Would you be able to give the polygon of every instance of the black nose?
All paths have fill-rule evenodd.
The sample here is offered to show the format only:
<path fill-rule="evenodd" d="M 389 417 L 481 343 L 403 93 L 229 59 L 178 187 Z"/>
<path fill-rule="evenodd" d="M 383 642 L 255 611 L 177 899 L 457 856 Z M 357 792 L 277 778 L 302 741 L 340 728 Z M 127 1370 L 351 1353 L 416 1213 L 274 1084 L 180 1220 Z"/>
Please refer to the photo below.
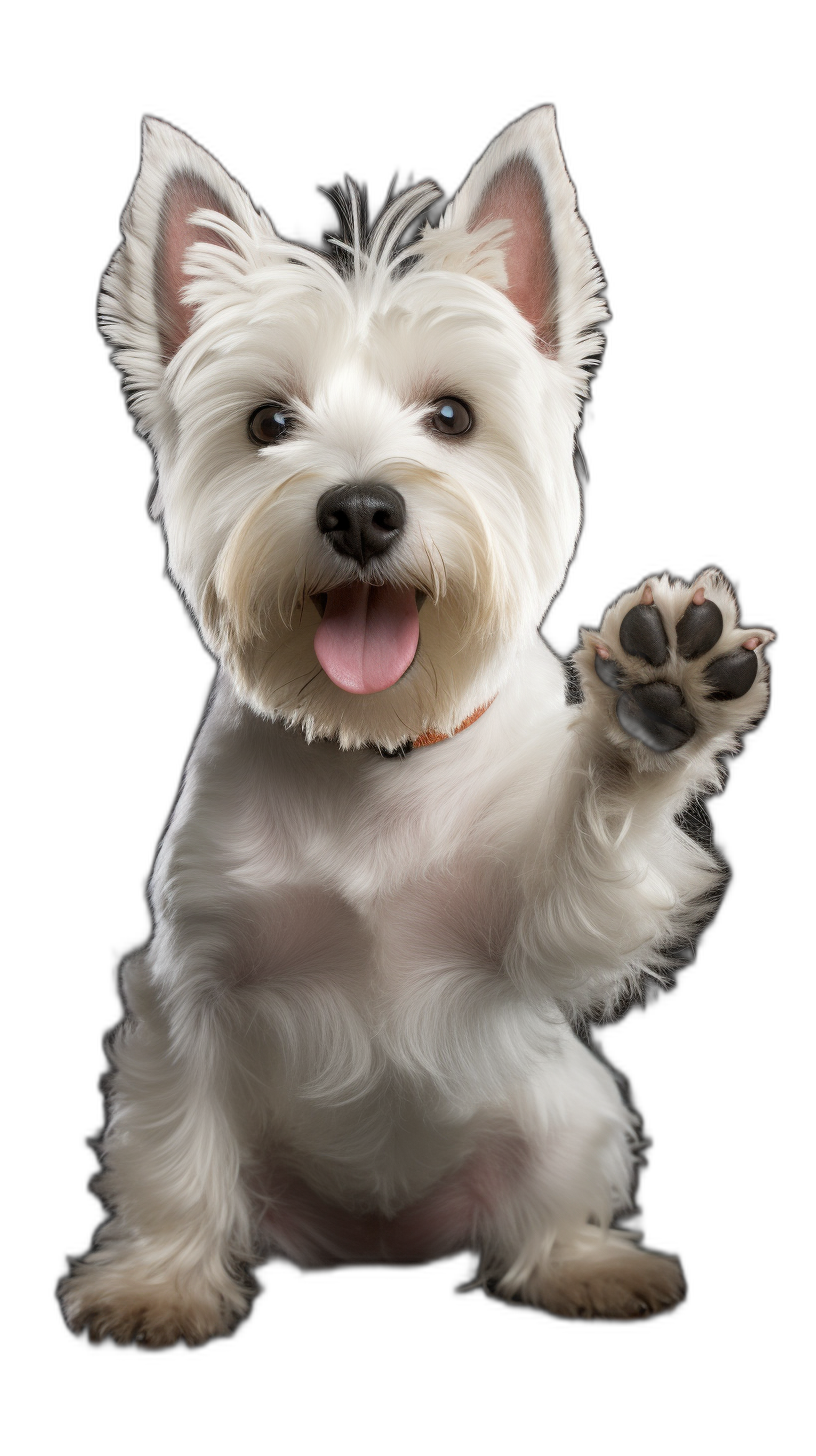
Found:
<path fill-rule="evenodd" d="M 317 505 L 317 525 L 338 553 L 353 557 L 363 565 L 372 557 L 385 553 L 398 538 L 405 524 L 406 510 L 402 496 L 393 488 L 381 484 L 339 485 L 323 494 Z"/>

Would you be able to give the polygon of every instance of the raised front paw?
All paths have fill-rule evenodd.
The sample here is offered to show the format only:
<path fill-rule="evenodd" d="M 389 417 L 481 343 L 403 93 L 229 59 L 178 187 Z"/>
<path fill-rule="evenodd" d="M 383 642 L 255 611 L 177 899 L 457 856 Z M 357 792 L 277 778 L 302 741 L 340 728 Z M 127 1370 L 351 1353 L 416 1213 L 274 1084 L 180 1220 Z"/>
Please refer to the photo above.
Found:
<path fill-rule="evenodd" d="M 576 655 L 587 707 L 599 717 L 609 739 L 623 747 L 635 741 L 654 754 L 668 754 L 685 747 L 709 746 L 717 738 L 716 752 L 737 749 L 739 736 L 762 717 L 768 702 L 768 670 L 762 651 L 775 635 L 765 628 L 741 628 L 738 624 L 738 606 L 731 584 L 716 570 L 707 570 L 691 584 L 673 581 L 667 576 L 648 579 L 640 588 L 621 597 L 606 613 L 599 631 L 582 631 L 582 647 Z"/>

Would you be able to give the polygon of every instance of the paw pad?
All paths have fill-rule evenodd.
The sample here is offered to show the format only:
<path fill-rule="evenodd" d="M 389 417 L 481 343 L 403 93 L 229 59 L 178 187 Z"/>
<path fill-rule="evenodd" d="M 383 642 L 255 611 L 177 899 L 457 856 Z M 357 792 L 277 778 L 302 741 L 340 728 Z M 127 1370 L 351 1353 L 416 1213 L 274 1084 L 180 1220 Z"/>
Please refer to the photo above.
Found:
<path fill-rule="evenodd" d="M 619 723 L 629 735 L 638 739 L 655 752 L 665 752 L 682 746 L 695 733 L 696 723 L 686 706 L 680 688 L 669 682 L 658 681 L 636 686 L 621 694 L 617 701 L 616 712 Z"/>
<path fill-rule="evenodd" d="M 621 645 L 624 651 L 630 655 L 641 658 L 653 666 L 661 666 L 667 660 L 669 649 L 668 640 L 658 608 L 652 604 L 641 603 L 631 608 L 623 619 L 619 632 Z"/>
<path fill-rule="evenodd" d="M 677 648 L 682 657 L 688 660 L 694 660 L 711 650 L 719 639 L 723 630 L 723 618 L 722 613 L 716 603 L 710 600 L 705 600 L 699 604 L 692 601 L 677 625 Z"/>
<path fill-rule="evenodd" d="M 758 677 L 759 663 L 755 648 L 773 637 L 764 629 L 754 629 L 755 635 L 745 634 L 741 646 L 733 647 L 737 633 L 736 615 L 728 601 L 724 604 L 729 617 L 727 627 L 722 606 L 705 595 L 705 587 L 698 587 L 689 602 L 682 588 L 661 586 L 661 606 L 656 605 L 652 588 L 647 584 L 638 603 L 626 610 L 617 627 L 618 649 L 615 645 L 615 619 L 621 608 L 610 608 L 609 636 L 596 644 L 594 667 L 599 682 L 615 693 L 615 716 L 621 729 L 655 753 L 666 753 L 684 746 L 703 725 L 708 732 L 715 725 L 710 705 L 739 699 L 749 692 Z M 728 651 L 704 661 L 721 640 Z M 664 669 L 660 676 L 648 681 L 649 668 Z M 746 717 L 746 726 L 756 718 Z M 677 617 L 671 613 L 676 602 Z M 731 732 L 736 724 L 729 719 Z"/>
<path fill-rule="evenodd" d="M 717 701 L 731 700 L 744 696 L 754 683 L 758 669 L 758 661 L 755 652 L 741 648 L 736 651 L 715 660 L 706 667 L 705 677 L 706 682 L 713 690 L 709 695 L 712 700 Z"/>
<path fill-rule="evenodd" d="M 624 679 L 622 671 L 618 664 L 612 658 L 603 657 L 596 652 L 595 661 L 595 670 L 597 675 L 604 684 L 613 689 L 624 687 Z"/>

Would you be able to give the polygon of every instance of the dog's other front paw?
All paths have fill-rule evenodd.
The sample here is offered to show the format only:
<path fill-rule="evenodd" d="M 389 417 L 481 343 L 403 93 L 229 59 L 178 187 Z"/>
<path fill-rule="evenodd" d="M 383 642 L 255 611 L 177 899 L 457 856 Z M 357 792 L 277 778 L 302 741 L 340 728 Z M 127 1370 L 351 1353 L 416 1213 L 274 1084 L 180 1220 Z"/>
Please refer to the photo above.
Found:
<path fill-rule="evenodd" d="M 673 581 L 667 576 L 650 578 L 635 591 L 625 594 L 607 610 L 599 631 L 582 631 L 582 645 L 575 658 L 582 682 L 586 709 L 598 718 L 607 738 L 623 749 L 637 744 L 651 755 L 673 755 L 676 750 L 714 745 L 716 751 L 736 751 L 740 736 L 762 718 L 768 703 L 768 669 L 762 650 L 775 636 L 766 628 L 741 628 L 738 624 L 738 606 L 731 584 L 716 570 L 707 570 L 691 584 Z"/>
<path fill-rule="evenodd" d="M 59 1284 L 58 1295 L 68 1327 L 77 1334 L 86 1328 L 93 1343 L 109 1338 L 120 1344 L 136 1343 L 155 1348 L 170 1346 L 181 1340 L 196 1346 L 215 1336 L 228 1334 L 249 1311 L 252 1291 L 221 1270 L 214 1279 L 192 1269 L 181 1276 L 170 1270 L 160 1273 L 125 1255 L 112 1258 L 100 1257 L 101 1250 L 74 1264 L 70 1273 Z"/>
<path fill-rule="evenodd" d="M 557 1246 L 542 1259 L 510 1271 L 503 1277 L 482 1280 L 488 1293 L 513 1303 L 532 1305 L 564 1318 L 596 1318 L 622 1320 L 642 1318 L 669 1310 L 685 1299 L 686 1284 L 678 1258 L 644 1249 L 623 1232 L 613 1230 L 604 1236 L 592 1229 L 573 1246 Z"/>

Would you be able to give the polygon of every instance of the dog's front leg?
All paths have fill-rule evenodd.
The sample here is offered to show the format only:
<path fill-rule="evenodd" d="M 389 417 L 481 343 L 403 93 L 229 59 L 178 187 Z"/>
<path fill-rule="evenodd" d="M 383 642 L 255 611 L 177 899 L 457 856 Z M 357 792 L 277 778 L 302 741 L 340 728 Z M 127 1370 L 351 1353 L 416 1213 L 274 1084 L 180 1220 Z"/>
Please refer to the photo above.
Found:
<path fill-rule="evenodd" d="M 737 603 L 728 581 L 712 569 L 689 585 L 653 577 L 610 607 L 598 631 L 585 631 L 576 659 L 584 698 L 575 715 L 570 751 L 563 760 L 557 790 L 550 797 L 544 847 L 533 861 L 526 940 L 537 945 L 550 988 L 567 1014 L 606 1013 L 643 988 L 644 980 L 669 972 L 682 945 L 690 945 L 709 912 L 723 875 L 721 862 L 679 829 L 677 820 L 695 799 L 722 786 L 722 755 L 739 751 L 742 734 L 762 717 L 768 703 L 768 671 L 762 649 L 774 636 L 768 629 L 739 627 Z"/>
<path fill-rule="evenodd" d="M 95 1186 L 110 1213 L 88 1254 L 74 1262 L 59 1291 L 66 1320 L 75 1331 L 87 1327 L 91 1338 L 164 1346 L 183 1339 L 192 1345 L 229 1331 L 248 1310 L 253 1288 L 245 1267 L 252 1251 L 248 1202 L 240 1179 L 240 1154 L 224 1103 L 225 1081 L 216 1043 L 199 1047 L 196 1058 L 188 1058 L 171 1043 L 169 1018 L 140 956 L 126 966 L 125 991 L 130 1015 L 113 1037 L 108 1120 L 101 1147 L 103 1167 Z"/>

